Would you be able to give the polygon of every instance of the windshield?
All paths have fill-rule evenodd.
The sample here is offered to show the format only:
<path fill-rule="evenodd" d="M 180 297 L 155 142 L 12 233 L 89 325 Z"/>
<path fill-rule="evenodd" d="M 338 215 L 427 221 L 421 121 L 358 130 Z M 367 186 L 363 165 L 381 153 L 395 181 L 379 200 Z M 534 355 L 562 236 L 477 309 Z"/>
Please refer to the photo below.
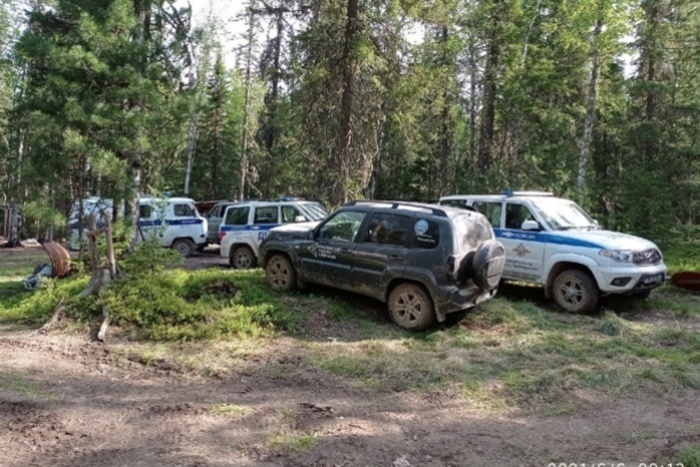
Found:
<path fill-rule="evenodd" d="M 548 198 L 550 199 L 540 199 L 532 202 L 539 214 L 551 228 L 553 230 L 586 229 L 593 229 L 597 228 L 597 224 L 582 208 L 572 201 L 564 199 Z"/>
<path fill-rule="evenodd" d="M 327 211 L 318 203 L 314 202 L 308 203 L 301 203 L 300 207 L 311 221 L 320 221 L 326 218 L 328 215 Z"/>

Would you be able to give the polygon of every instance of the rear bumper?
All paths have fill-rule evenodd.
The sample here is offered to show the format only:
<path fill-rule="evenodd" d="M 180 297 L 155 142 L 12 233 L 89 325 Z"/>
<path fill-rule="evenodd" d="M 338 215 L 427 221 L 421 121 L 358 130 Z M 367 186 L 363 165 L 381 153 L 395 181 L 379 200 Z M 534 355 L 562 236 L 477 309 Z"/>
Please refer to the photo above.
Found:
<path fill-rule="evenodd" d="M 444 321 L 447 314 L 471 308 L 495 296 L 497 289 L 484 291 L 473 284 L 469 286 L 461 288 L 455 286 L 447 287 L 441 287 L 437 292 L 437 297 L 434 297 L 435 309 L 438 321 Z"/>

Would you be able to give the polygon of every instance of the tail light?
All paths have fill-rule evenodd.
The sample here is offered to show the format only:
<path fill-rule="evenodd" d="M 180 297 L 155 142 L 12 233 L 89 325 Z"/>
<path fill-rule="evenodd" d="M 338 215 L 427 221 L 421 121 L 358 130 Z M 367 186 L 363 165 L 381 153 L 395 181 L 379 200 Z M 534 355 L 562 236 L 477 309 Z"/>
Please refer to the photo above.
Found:
<path fill-rule="evenodd" d="M 219 240 L 221 241 L 225 237 L 226 233 L 227 232 L 220 231 L 219 234 Z"/>

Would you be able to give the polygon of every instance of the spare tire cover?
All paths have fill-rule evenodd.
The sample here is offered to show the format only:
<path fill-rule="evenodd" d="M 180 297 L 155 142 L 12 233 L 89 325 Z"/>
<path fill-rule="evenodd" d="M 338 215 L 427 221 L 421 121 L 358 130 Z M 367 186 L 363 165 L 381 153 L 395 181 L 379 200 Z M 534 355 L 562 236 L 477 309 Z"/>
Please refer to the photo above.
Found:
<path fill-rule="evenodd" d="M 474 282 L 480 289 L 487 290 L 493 290 L 497 288 L 503 272 L 505 264 L 505 248 L 501 243 L 495 240 L 488 240 L 480 245 L 474 255 L 472 263 L 472 278 Z"/>

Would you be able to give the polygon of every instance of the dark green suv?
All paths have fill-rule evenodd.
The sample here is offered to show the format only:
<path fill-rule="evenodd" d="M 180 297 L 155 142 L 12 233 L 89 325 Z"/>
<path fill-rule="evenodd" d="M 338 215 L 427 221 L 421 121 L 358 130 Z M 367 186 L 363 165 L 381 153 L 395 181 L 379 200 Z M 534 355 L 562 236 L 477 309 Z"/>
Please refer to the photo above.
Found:
<path fill-rule="evenodd" d="M 494 295 L 504 268 L 505 251 L 501 243 L 494 239 L 494 233 L 487 219 L 480 213 L 446 206 L 388 201 L 352 202 L 340 208 L 318 224 L 296 224 L 272 229 L 260 246 L 259 262 L 265 270 L 268 283 L 274 290 L 291 290 L 304 287 L 308 283 L 321 284 L 363 294 L 386 302 L 394 322 L 404 328 L 416 331 L 429 327 L 435 320 L 444 321 L 447 314 L 470 308 Z"/>

